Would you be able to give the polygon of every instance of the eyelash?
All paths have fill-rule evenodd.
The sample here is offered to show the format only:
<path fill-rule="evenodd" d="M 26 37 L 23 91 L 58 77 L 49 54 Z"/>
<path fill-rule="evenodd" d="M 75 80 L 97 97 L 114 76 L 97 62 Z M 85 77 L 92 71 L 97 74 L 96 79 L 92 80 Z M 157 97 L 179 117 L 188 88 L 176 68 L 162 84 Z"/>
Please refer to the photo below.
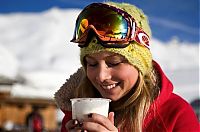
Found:
<path fill-rule="evenodd" d="M 112 67 L 117 66 L 121 63 L 123 62 L 119 62 L 115 63 L 107 63 L 105 64 L 109 67 Z M 88 66 L 91 67 L 95 67 L 99 64 L 97 63 L 91 64 L 87 63 Z"/>
<path fill-rule="evenodd" d="M 98 64 L 97 63 L 93 64 L 91 64 L 87 63 L 88 66 L 93 67 L 97 66 Z"/>
<path fill-rule="evenodd" d="M 118 65 L 122 62 L 119 62 L 115 63 L 106 63 L 109 67 L 113 67 Z"/>

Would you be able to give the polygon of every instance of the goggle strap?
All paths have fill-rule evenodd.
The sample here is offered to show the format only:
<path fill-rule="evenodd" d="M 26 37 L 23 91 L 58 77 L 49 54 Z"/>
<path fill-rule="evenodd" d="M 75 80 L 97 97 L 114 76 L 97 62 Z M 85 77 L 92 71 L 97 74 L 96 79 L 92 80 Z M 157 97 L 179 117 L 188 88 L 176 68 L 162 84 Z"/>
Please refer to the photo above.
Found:
<path fill-rule="evenodd" d="M 149 48 L 149 41 L 150 41 L 149 37 L 142 29 L 137 27 L 136 29 L 135 38 L 134 38 L 136 42 L 137 42 L 142 45 L 143 45 L 148 48 Z"/>
<path fill-rule="evenodd" d="M 133 29 L 136 29 L 136 23 L 134 22 L 132 22 L 132 28 L 131 35 L 131 39 L 133 39 L 134 41 L 135 35 L 135 30 Z"/>

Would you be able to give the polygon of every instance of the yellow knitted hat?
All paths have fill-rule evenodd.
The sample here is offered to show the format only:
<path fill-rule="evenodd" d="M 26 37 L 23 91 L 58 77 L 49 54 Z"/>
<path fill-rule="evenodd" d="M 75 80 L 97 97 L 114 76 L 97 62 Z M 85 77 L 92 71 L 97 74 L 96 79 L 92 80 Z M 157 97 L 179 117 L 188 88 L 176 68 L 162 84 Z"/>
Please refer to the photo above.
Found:
<path fill-rule="evenodd" d="M 125 57 L 129 62 L 131 64 L 140 70 L 143 75 L 145 75 L 152 70 L 152 55 L 149 49 L 144 46 L 140 46 L 142 45 L 135 43 L 137 42 L 133 42 L 128 46 L 124 48 L 106 48 L 96 43 L 98 43 L 98 39 L 97 41 L 96 37 L 93 37 L 91 41 L 87 47 L 81 48 L 80 53 L 80 59 L 83 66 L 84 66 L 84 64 L 83 60 L 86 55 L 101 52 L 106 51 L 116 53 L 121 55 Z M 124 3 L 106 2 L 106 4 L 112 5 L 125 11 L 128 13 L 133 16 L 136 21 L 137 25 L 141 28 L 151 37 L 151 31 L 149 26 L 147 17 L 146 17 L 142 11 L 135 6 L 130 4 Z"/>

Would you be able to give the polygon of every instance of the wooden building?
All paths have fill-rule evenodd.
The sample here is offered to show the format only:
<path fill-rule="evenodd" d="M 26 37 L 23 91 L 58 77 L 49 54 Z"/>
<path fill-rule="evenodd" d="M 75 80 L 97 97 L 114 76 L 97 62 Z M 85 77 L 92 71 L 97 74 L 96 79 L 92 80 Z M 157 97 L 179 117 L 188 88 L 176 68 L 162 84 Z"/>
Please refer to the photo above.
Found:
<path fill-rule="evenodd" d="M 12 129 L 16 129 L 13 131 L 27 131 L 26 123 L 26 119 L 28 115 L 28 114 L 32 112 L 34 107 L 35 107 L 39 108 L 39 112 L 43 119 L 44 129 L 49 132 L 50 131 L 58 131 L 58 124 L 56 118 L 56 112 L 57 108 L 53 99 L 37 98 L 30 98 L 12 97 L 9 89 L 11 89 L 13 82 L 7 81 L 4 80 L 2 84 L 2 80 L 0 83 L 0 131 L 5 131 L 6 124 L 8 128 L 10 123 L 11 125 L 12 123 Z"/>

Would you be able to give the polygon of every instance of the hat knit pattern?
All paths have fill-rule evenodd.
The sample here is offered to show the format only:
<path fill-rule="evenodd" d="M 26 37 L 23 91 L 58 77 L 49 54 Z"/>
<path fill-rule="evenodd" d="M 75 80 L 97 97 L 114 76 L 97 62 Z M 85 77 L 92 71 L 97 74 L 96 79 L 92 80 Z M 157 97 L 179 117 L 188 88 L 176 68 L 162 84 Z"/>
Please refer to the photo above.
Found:
<path fill-rule="evenodd" d="M 128 46 L 124 48 L 106 48 L 100 45 L 97 40 L 94 36 L 91 40 L 91 41 L 87 47 L 81 48 L 80 49 L 80 59 L 81 63 L 85 68 L 83 61 L 84 57 L 89 54 L 92 54 L 101 52 L 105 52 L 105 51 L 119 54 L 123 56 L 127 59 L 129 63 L 135 67 L 144 75 L 145 75 L 150 72 L 151 72 L 152 66 L 152 55 L 150 51 L 150 49 L 146 48 L 146 47 L 136 43 L 137 42 L 130 42 L 132 43 Z M 144 32 L 146 32 L 151 38 L 151 31 L 149 26 L 147 17 L 144 15 L 143 11 L 133 5 L 131 5 L 127 3 L 120 3 L 110 2 L 106 2 L 106 4 L 112 5 L 125 11 L 131 15 L 132 15 L 134 19 L 135 19 L 138 27 L 142 28 Z"/>

